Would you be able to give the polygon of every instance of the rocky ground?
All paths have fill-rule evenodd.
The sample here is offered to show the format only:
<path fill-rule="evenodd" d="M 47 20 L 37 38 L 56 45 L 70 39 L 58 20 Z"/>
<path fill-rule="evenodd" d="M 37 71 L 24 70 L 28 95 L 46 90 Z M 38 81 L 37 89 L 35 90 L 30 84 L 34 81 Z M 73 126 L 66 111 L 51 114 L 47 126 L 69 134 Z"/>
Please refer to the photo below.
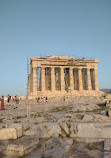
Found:
<path fill-rule="evenodd" d="M 39 139 L 37 146 L 31 152 L 21 157 L 28 158 L 102 158 L 102 157 L 106 158 L 104 155 L 104 139 L 111 139 L 111 133 L 110 135 L 111 127 L 111 117 L 108 116 L 108 110 L 105 106 L 106 99 L 102 98 L 94 97 L 69 97 L 64 101 L 62 97 L 57 97 L 55 98 L 50 98 L 47 103 L 43 101 L 38 103 L 34 100 L 21 100 L 19 104 L 9 103 L 10 104 L 5 103 L 6 110 L 0 112 L 0 129 L 14 128 L 22 127 L 23 132 L 22 137 L 15 140 L 12 139 L 4 140 L 0 137 L 1 141 L 0 142 L 0 154 L 1 152 L 0 158 L 11 158 L 13 157 L 4 155 L 4 152 L 9 144 L 22 144 L 24 140 L 26 143 L 30 136 Z M 27 117 L 27 106 L 30 110 L 29 117 Z M 15 158 L 18 156 L 12 156 Z"/>

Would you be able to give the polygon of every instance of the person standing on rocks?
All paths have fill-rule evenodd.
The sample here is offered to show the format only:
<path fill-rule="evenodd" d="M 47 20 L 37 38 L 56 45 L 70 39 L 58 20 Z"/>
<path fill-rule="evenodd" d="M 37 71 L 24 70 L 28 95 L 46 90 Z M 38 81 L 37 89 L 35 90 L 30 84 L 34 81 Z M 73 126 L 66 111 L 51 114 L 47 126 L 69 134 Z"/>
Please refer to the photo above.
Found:
<path fill-rule="evenodd" d="M 1 99 L 0 97 L 1 105 L 1 110 L 5 110 L 4 105 L 4 97 L 3 95 Z"/>

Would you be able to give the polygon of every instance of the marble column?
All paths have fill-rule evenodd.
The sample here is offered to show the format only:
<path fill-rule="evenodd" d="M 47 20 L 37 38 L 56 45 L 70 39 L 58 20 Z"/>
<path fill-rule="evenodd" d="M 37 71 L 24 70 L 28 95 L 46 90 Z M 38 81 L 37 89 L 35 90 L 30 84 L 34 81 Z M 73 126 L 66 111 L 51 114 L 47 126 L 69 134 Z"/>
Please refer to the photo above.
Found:
<path fill-rule="evenodd" d="M 78 68 L 78 80 L 79 86 L 79 90 L 83 90 L 83 86 L 82 75 L 82 70 L 81 72 L 82 68 Z"/>
<path fill-rule="evenodd" d="M 90 68 L 87 68 L 87 90 L 92 90 L 91 81 L 91 79 Z"/>
<path fill-rule="evenodd" d="M 55 89 L 55 67 L 51 67 L 51 90 L 54 91 Z"/>
<path fill-rule="evenodd" d="M 64 73 L 64 67 L 61 67 L 61 91 L 64 91 L 65 90 L 65 86 Z"/>
<path fill-rule="evenodd" d="M 97 72 L 97 68 L 95 68 L 94 71 L 94 78 L 95 90 L 98 91 L 99 91 L 98 82 Z"/>
<path fill-rule="evenodd" d="M 33 67 L 33 95 L 37 95 L 37 67 Z"/>
<path fill-rule="evenodd" d="M 73 68 L 70 68 L 69 72 L 70 70 L 69 74 L 70 72 L 70 86 L 71 90 L 74 90 L 74 81 L 73 72 Z"/>
<path fill-rule="evenodd" d="M 45 67 L 41 67 L 41 81 L 42 87 L 42 91 L 45 91 Z"/>

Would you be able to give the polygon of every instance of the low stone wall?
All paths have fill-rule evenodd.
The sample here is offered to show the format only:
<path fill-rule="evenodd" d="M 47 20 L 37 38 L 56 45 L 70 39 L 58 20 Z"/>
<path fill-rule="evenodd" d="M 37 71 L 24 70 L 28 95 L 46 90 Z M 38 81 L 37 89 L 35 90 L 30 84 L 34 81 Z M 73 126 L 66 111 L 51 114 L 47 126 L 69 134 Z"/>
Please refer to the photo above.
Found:
<path fill-rule="evenodd" d="M 62 122 L 55 123 L 51 122 L 47 122 L 45 123 L 41 123 L 41 124 L 36 126 L 34 129 L 30 129 L 24 132 L 24 135 L 36 135 L 40 138 L 58 137 L 60 136 L 65 137 L 70 137 L 76 139 L 80 141 L 87 142 L 95 142 L 102 141 L 108 138 L 111 138 L 111 126 L 107 126 L 102 123 L 80 123 L 68 122 L 70 123 Z"/>
<path fill-rule="evenodd" d="M 77 126 L 77 132 L 75 136 L 77 137 L 90 138 L 95 138 L 98 139 L 96 138 L 101 139 L 102 138 L 103 139 L 107 138 L 111 138 L 111 126 L 103 126 L 99 124 L 89 123 L 79 123 L 75 125 Z"/>

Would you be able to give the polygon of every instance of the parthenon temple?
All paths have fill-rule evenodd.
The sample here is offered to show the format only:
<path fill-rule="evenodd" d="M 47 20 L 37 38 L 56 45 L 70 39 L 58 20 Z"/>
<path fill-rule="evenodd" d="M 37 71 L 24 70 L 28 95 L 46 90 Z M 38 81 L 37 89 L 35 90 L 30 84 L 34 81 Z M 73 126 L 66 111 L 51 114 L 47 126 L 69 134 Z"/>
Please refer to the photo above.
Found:
<path fill-rule="evenodd" d="M 83 57 L 82 59 L 75 59 L 74 57 L 56 56 L 49 55 L 43 58 L 41 57 L 31 57 L 30 60 L 30 73 L 28 73 L 27 92 L 28 99 L 29 98 L 35 98 L 39 96 L 47 96 L 76 95 L 93 95 L 98 93 L 99 91 L 97 73 L 97 65 L 99 61 L 95 59 L 93 60 L 88 60 Z"/>

